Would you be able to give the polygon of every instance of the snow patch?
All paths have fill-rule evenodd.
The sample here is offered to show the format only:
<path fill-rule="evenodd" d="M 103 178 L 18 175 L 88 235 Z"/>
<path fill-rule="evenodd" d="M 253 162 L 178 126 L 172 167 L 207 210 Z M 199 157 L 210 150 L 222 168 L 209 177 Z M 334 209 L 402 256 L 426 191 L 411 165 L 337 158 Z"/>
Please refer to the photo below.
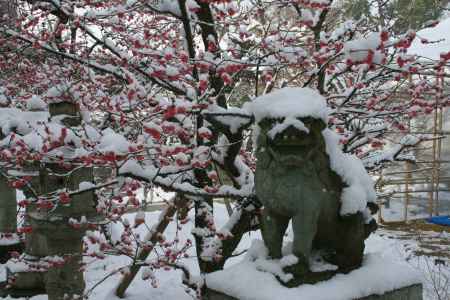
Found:
<path fill-rule="evenodd" d="M 282 132 L 289 127 L 292 126 L 299 130 L 304 132 L 309 133 L 309 129 L 304 125 L 304 123 L 299 120 L 295 118 L 290 117 L 286 117 L 283 121 L 282 123 L 279 123 L 272 128 L 268 133 L 269 137 L 273 140 L 276 136 L 276 135 Z"/>
<path fill-rule="evenodd" d="M 39 96 L 35 95 L 34 95 L 27 101 L 26 106 L 29 111 L 44 111 L 47 109 L 47 105 Z"/>
<path fill-rule="evenodd" d="M 347 186 L 343 189 L 341 197 L 342 204 L 340 213 L 342 216 L 365 211 L 368 202 L 374 202 L 376 199 L 376 194 L 373 186 L 373 182 L 364 167 L 360 159 L 353 155 L 343 153 L 339 145 L 339 136 L 329 129 L 325 129 L 322 133 L 326 142 L 326 150 L 328 155 L 329 155 L 331 167 L 341 178 Z"/>
<path fill-rule="evenodd" d="M 380 46 L 382 42 L 381 37 L 381 33 L 375 32 L 370 34 L 366 37 L 362 37 L 345 43 L 344 46 L 344 53 L 346 54 L 346 58 L 354 62 L 363 62 L 369 59 L 368 58 L 370 53 L 373 55 L 372 62 L 380 64 L 383 60 L 385 56 L 380 50 L 377 50 Z"/>
<path fill-rule="evenodd" d="M 103 135 L 98 146 L 98 149 L 102 152 L 106 153 L 109 152 L 113 152 L 117 154 L 127 154 L 129 151 L 131 145 L 124 136 L 121 135 L 116 133 L 111 130 L 106 130 Z"/>

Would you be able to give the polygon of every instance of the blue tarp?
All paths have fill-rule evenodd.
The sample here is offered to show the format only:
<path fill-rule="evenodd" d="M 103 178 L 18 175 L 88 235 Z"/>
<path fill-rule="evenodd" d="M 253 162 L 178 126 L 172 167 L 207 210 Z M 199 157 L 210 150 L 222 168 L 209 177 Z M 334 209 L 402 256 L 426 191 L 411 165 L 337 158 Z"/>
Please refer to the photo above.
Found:
<path fill-rule="evenodd" d="M 435 216 L 437 217 L 432 217 L 427 219 L 427 222 L 439 225 L 448 226 L 450 227 L 450 216 Z"/>

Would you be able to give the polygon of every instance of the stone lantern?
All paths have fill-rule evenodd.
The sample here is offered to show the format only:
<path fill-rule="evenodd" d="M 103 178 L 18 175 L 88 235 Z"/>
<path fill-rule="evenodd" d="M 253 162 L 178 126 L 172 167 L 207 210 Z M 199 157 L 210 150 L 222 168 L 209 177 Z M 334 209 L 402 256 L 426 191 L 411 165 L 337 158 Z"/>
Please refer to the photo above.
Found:
<path fill-rule="evenodd" d="M 63 194 L 58 191 L 79 191 L 62 202 L 61 198 L 48 207 L 37 204 L 30 205 L 27 209 L 26 220 L 32 228 L 32 232 L 27 235 L 25 254 L 25 258 L 31 262 L 34 260 L 42 262 L 43 258 L 50 263 L 48 270 L 44 272 L 36 272 L 36 270 L 15 270 L 11 267 L 9 274 L 15 278 L 10 294 L 29 296 L 44 291 L 48 294 L 49 300 L 61 300 L 83 294 L 85 288 L 83 271 L 81 269 L 83 246 L 82 240 L 88 225 L 73 227 L 68 220 L 86 220 L 90 222 L 98 222 L 99 218 L 96 209 L 96 198 L 93 191 L 80 191 L 80 182 L 94 182 L 93 167 L 68 167 L 64 165 L 47 159 L 39 164 L 29 167 L 39 174 L 33 178 L 32 183 L 33 187 L 39 195 L 46 195 L 54 193 L 56 197 Z M 77 104 L 70 102 L 59 102 L 49 104 L 50 117 L 52 121 L 57 121 L 67 127 L 75 127 L 81 125 L 80 113 Z M 60 148 L 65 162 L 70 161 L 73 150 L 69 146 Z"/>

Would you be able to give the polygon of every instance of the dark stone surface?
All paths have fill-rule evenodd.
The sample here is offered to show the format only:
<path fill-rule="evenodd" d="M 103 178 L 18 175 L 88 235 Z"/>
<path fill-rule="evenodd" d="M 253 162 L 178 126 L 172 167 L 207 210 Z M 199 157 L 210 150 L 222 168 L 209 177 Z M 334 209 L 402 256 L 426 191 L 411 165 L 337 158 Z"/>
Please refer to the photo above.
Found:
<path fill-rule="evenodd" d="M 51 222 L 29 218 L 30 223 L 35 230 L 35 236 L 39 235 L 43 239 L 34 243 L 41 243 L 45 244 L 46 255 L 64 257 L 65 262 L 61 265 L 49 268 L 47 272 L 20 272 L 15 274 L 10 273 L 8 278 L 14 275 L 15 279 L 12 284 L 12 288 L 8 290 L 9 294 L 20 295 L 38 292 L 48 294 L 49 300 L 63 300 L 66 295 L 81 295 L 85 289 L 84 276 L 82 271 L 80 271 L 82 260 L 82 248 L 83 250 L 82 238 L 84 234 L 84 229 L 75 229 L 67 223 L 67 220 L 58 222 Z"/>
<path fill-rule="evenodd" d="M 211 289 L 206 289 L 203 296 L 203 300 L 240 300 L 238 299 L 220 292 L 215 291 Z"/>
<path fill-rule="evenodd" d="M 51 193 L 63 188 L 73 191 L 78 190 L 80 182 L 93 182 L 94 180 L 93 168 L 88 167 L 76 169 L 71 171 L 69 176 L 63 176 L 68 173 L 68 169 L 62 167 L 55 163 L 48 163 L 44 165 L 46 166 L 39 169 L 39 185 L 33 188 L 43 194 Z M 84 215 L 88 220 L 97 218 L 98 214 L 96 210 L 96 199 L 94 191 L 86 191 L 81 193 L 71 196 L 70 203 L 63 205 L 59 205 L 55 208 L 50 209 L 50 213 L 44 209 L 40 209 L 38 213 L 33 206 L 30 206 L 27 212 L 29 214 L 36 219 L 47 219 L 51 221 L 56 218 L 79 218 Z"/>
<path fill-rule="evenodd" d="M 16 243 L 16 244 L 0 246 L 0 264 L 4 264 L 5 263 L 11 258 L 10 255 L 11 252 L 17 252 L 22 253 L 24 247 L 23 243 Z"/>
<path fill-rule="evenodd" d="M 13 298 L 24 298 L 29 299 L 27 298 L 39 295 L 46 294 L 46 293 L 45 289 L 41 288 L 21 289 L 20 290 L 14 289 L 8 289 L 7 287 L 7 283 L 5 282 L 0 282 L 0 298 L 4 298 L 8 297 Z"/>
<path fill-rule="evenodd" d="M 15 233 L 17 228 L 17 209 L 16 190 L 10 187 L 7 179 L 0 175 L 0 233 Z"/>
<path fill-rule="evenodd" d="M 55 103 L 50 103 L 49 107 L 49 111 L 51 116 L 66 115 L 66 117 L 62 120 L 63 124 L 64 124 L 69 127 L 72 126 L 78 126 L 81 122 L 81 118 L 78 107 L 76 103 L 66 102 L 59 102 Z"/>
<path fill-rule="evenodd" d="M 417 284 L 390 292 L 383 295 L 373 295 L 366 297 L 358 299 L 359 300 L 422 300 L 423 298 L 423 289 L 421 284 Z"/>
<path fill-rule="evenodd" d="M 17 205 L 16 190 L 9 186 L 7 178 L 0 176 L 0 240 L 8 241 L 8 243 L 2 244 L 0 246 L 0 263 L 5 263 L 10 257 L 10 252 L 14 251 L 21 252 L 23 247 L 15 234 L 17 230 Z M 8 244 L 10 242 L 16 242 L 13 244 Z"/>
<path fill-rule="evenodd" d="M 422 284 L 418 284 L 391 291 L 386 293 L 382 295 L 373 295 L 361 298 L 355 299 L 347 299 L 350 300 L 423 300 L 422 291 Z M 203 300 L 241 300 L 219 292 L 210 289 L 206 289 Z M 246 299 L 249 300 L 260 300 L 255 298 L 256 299 Z M 313 300 L 311 299 L 303 299 L 306 300 Z M 272 300 L 278 300 L 277 298 Z M 332 300 L 332 298 L 329 299 Z"/>

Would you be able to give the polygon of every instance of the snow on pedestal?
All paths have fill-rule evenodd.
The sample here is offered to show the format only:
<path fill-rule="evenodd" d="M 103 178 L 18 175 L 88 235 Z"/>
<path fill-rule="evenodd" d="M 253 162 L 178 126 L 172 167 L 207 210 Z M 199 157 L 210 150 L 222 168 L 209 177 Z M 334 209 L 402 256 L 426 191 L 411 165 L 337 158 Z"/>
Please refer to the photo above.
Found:
<path fill-rule="evenodd" d="M 275 299 L 292 300 L 312 299 L 317 300 L 383 299 L 410 300 L 422 300 L 422 291 L 420 275 L 405 262 L 393 260 L 374 253 L 366 254 L 362 267 L 347 274 L 338 274 L 329 280 L 312 285 L 305 284 L 295 288 L 287 288 L 280 284 L 273 273 L 274 268 L 263 268 L 267 271 L 261 271 L 261 267 L 271 261 L 267 259 L 261 241 L 254 241 L 244 260 L 224 270 L 205 275 L 205 283 L 209 292 L 205 299 L 218 300 L 230 300 L 234 299 L 247 300 L 271 300 Z M 278 263 L 282 265 L 282 258 Z M 277 264 L 272 261 L 273 265 Z"/>

